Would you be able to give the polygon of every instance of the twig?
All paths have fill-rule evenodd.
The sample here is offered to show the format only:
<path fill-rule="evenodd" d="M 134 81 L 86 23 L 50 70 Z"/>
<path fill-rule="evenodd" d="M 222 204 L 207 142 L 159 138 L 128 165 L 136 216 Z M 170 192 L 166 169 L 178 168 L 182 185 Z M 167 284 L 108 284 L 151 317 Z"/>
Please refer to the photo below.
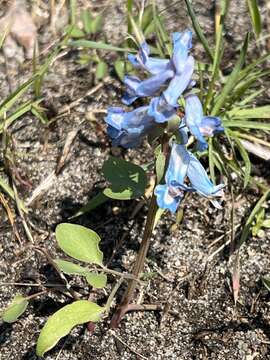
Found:
<path fill-rule="evenodd" d="M 108 315 L 112 304 L 112 302 L 114 298 L 116 293 L 120 287 L 123 281 L 123 277 L 119 278 L 118 280 L 114 286 L 108 298 L 105 306 L 106 310 L 106 312 Z"/>
<path fill-rule="evenodd" d="M 48 261 L 53 267 L 56 271 L 61 279 L 64 281 L 66 288 L 70 293 L 74 299 L 78 300 L 79 297 L 71 287 L 66 278 L 52 258 L 46 249 L 36 246 L 34 246 L 33 249 L 40 252 L 46 257 Z"/>
<path fill-rule="evenodd" d="M 67 287 L 63 284 L 44 283 L 30 283 L 12 282 L 0 282 L 0 286 L 13 286 L 34 287 L 65 287 L 65 288 Z"/>
<path fill-rule="evenodd" d="M 27 237 L 29 241 L 33 244 L 34 244 L 34 239 L 28 226 L 22 210 L 21 208 L 20 201 L 18 197 L 18 194 L 17 189 L 13 180 L 13 189 L 15 201 L 19 214 L 21 218 L 24 229 Z"/>
<path fill-rule="evenodd" d="M 0 193 L 0 201 L 2 204 L 6 212 L 10 223 L 13 229 L 13 231 L 20 245 L 22 245 L 22 241 L 16 227 L 13 215 L 11 210 L 4 196 Z"/>
<path fill-rule="evenodd" d="M 113 275 L 117 276 L 121 278 L 132 280 L 141 284 L 142 285 L 144 285 L 144 282 L 138 279 L 138 277 L 132 274 L 119 272 L 102 266 L 101 269 L 96 269 L 96 270 L 112 274 Z"/>

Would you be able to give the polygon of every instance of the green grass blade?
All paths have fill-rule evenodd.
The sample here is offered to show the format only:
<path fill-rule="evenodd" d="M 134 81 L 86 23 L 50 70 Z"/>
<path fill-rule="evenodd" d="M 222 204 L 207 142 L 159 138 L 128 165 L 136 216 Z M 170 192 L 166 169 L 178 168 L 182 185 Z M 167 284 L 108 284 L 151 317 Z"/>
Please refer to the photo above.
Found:
<path fill-rule="evenodd" d="M 185 1 L 189 15 L 191 19 L 193 26 L 194 29 L 207 54 L 208 54 L 212 61 L 213 61 L 214 58 L 213 53 L 205 36 L 201 28 L 194 11 L 192 6 L 190 0 L 185 0 Z"/>
<path fill-rule="evenodd" d="M 115 46 L 101 42 L 92 41 L 88 40 L 76 40 L 74 41 L 70 41 L 69 44 L 70 46 L 77 47 L 87 48 L 103 50 L 109 51 L 124 52 L 136 52 L 136 50 L 128 48 L 123 48 Z"/>
<path fill-rule="evenodd" d="M 5 122 L 0 124 L 0 134 L 3 130 L 4 126 L 6 128 L 11 125 L 14 121 L 29 111 L 30 111 L 34 103 L 31 101 L 29 101 L 25 103 L 18 107 L 14 113 L 5 119 Z M 35 103 L 38 103 L 42 100 L 39 100 L 39 101 Z"/>
<path fill-rule="evenodd" d="M 228 96 L 234 87 L 238 79 L 239 73 L 239 72 L 242 68 L 243 67 L 246 56 L 248 46 L 249 38 L 249 32 L 246 37 L 241 51 L 240 56 L 232 72 L 228 78 L 225 85 L 222 90 L 220 94 L 217 98 L 213 108 L 212 111 L 212 115 L 217 115 L 219 111 L 224 104 L 227 99 Z"/>
<path fill-rule="evenodd" d="M 270 123 L 259 122 L 255 121 L 237 120 L 224 120 L 223 123 L 224 126 L 228 128 L 232 128 L 236 127 L 241 128 L 255 129 L 266 130 L 270 131 Z"/>
<path fill-rule="evenodd" d="M 76 17 L 77 7 L 77 0 L 70 0 L 70 21 L 71 25 L 75 25 L 76 23 L 76 19 L 77 15 Z"/>
<path fill-rule="evenodd" d="M 0 117 L 4 115 L 13 105 L 19 98 L 20 96 L 26 92 L 36 79 L 36 76 L 33 77 L 24 83 L 15 91 L 4 100 L 0 105 Z"/>
<path fill-rule="evenodd" d="M 243 160 L 245 165 L 244 176 L 244 189 L 249 184 L 251 175 L 251 164 L 248 153 L 247 152 L 240 141 L 237 137 L 234 137 L 234 141 L 235 141 L 241 156 Z"/>
<path fill-rule="evenodd" d="M 228 116 L 233 117 L 239 118 L 256 119 L 270 119 L 270 105 L 266 105 L 264 106 L 260 106 L 253 108 L 240 109 L 238 108 L 234 109 L 228 113 Z"/>
<path fill-rule="evenodd" d="M 208 152 L 209 166 L 210 176 L 212 181 L 214 185 L 216 184 L 215 167 L 214 157 L 213 148 L 213 138 L 209 138 L 208 144 L 209 142 Z"/>
<path fill-rule="evenodd" d="M 268 53 L 260 57 L 256 60 L 242 69 L 239 74 L 239 79 L 241 79 L 245 78 L 248 74 L 252 73 L 252 70 L 270 58 L 270 53 Z"/>
<path fill-rule="evenodd" d="M 10 197 L 14 200 L 15 200 L 15 198 L 14 191 L 12 189 L 5 180 L 1 177 L 0 178 L 0 188 Z M 19 204 L 22 210 L 26 213 L 27 213 L 27 210 L 24 204 L 21 200 L 19 200 Z"/>
<path fill-rule="evenodd" d="M 250 232 L 252 225 L 253 220 L 254 222 L 255 217 L 258 213 L 262 207 L 262 206 L 269 196 L 270 194 L 270 189 L 268 190 L 266 190 L 253 209 L 250 214 L 244 226 L 240 239 L 239 245 L 242 245 L 247 239 Z"/>
<path fill-rule="evenodd" d="M 244 106 L 251 102 L 256 98 L 260 96 L 264 91 L 265 93 L 265 89 L 263 88 L 264 89 L 260 89 L 254 92 L 254 91 L 239 103 L 240 106 Z"/>
<path fill-rule="evenodd" d="M 260 13 L 257 2 L 257 0 L 247 0 L 247 2 L 252 23 L 254 31 L 257 37 L 260 35 L 262 28 L 261 18 Z"/>
<path fill-rule="evenodd" d="M 72 219 L 78 217 L 92 211 L 93 210 L 104 203 L 110 199 L 101 192 L 99 193 L 91 199 L 89 201 L 86 205 L 82 207 L 72 216 L 69 218 Z"/>

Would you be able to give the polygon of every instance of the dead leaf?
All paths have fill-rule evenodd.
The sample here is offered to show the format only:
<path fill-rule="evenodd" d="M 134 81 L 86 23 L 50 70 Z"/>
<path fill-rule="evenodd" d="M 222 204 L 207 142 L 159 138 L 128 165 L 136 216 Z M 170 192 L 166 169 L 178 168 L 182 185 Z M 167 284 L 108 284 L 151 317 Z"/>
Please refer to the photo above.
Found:
<path fill-rule="evenodd" d="M 245 149 L 249 152 L 265 160 L 270 160 L 270 148 L 267 147 L 262 145 L 245 140 L 241 140 L 241 142 Z"/>
<path fill-rule="evenodd" d="M 233 266 L 232 280 L 233 296 L 235 305 L 236 305 L 238 300 L 240 288 L 240 270 L 239 257 L 239 253 L 237 253 L 237 254 L 234 261 Z"/>

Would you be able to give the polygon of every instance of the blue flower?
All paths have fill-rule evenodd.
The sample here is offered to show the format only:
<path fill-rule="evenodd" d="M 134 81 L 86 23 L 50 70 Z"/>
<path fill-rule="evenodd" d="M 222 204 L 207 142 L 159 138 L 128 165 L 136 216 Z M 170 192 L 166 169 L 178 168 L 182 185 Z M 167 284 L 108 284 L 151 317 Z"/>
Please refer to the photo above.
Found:
<path fill-rule="evenodd" d="M 169 105 L 176 107 L 178 107 L 178 100 L 179 98 L 186 89 L 192 84 L 191 79 L 194 69 L 194 59 L 192 56 L 188 56 L 183 66 L 179 66 L 183 69 L 182 72 L 176 72 L 174 77 L 171 80 L 168 87 L 163 93 L 163 95 Z"/>
<path fill-rule="evenodd" d="M 162 93 L 160 97 L 156 97 L 151 100 L 149 108 L 149 115 L 153 116 L 156 122 L 160 123 L 164 122 L 169 121 L 172 116 L 175 115 L 177 107 L 179 107 L 178 100 L 179 98 L 186 89 L 188 87 L 191 85 L 191 77 L 193 73 L 194 67 L 194 60 L 192 56 L 189 56 L 183 68 L 183 73 L 175 75 L 172 79 L 167 89 Z"/>
<path fill-rule="evenodd" d="M 163 123 L 170 120 L 172 117 L 176 115 L 176 108 L 168 104 L 165 99 L 162 93 L 161 96 L 152 98 L 150 102 L 148 111 L 148 115 L 153 117 L 157 123 Z"/>
<path fill-rule="evenodd" d="M 148 106 L 144 106 L 136 109 L 130 112 L 125 112 L 123 108 L 115 107 L 109 108 L 107 116 L 105 120 L 108 125 L 107 130 L 109 136 L 111 137 L 113 146 L 121 146 L 127 148 L 133 148 L 138 146 L 142 141 L 144 136 L 148 134 L 155 124 L 154 119 L 147 114 Z"/>
<path fill-rule="evenodd" d="M 190 84 L 194 66 L 194 61 L 193 57 L 188 55 L 191 45 L 192 33 L 188 30 L 181 33 L 173 33 L 172 37 L 173 43 L 173 54 L 171 60 L 157 59 L 149 57 L 149 49 L 146 43 L 142 43 L 138 56 L 130 55 L 128 58 L 135 67 L 144 69 L 154 75 L 146 80 L 141 80 L 137 77 L 131 76 L 126 76 L 124 82 L 127 87 L 127 91 L 123 98 L 123 102 L 128 105 L 135 101 L 139 97 L 155 95 L 168 80 L 171 80 L 168 88 L 164 93 L 164 97 L 170 106 L 178 106 L 177 101 L 179 97 Z"/>
<path fill-rule="evenodd" d="M 185 106 L 185 113 L 184 124 L 188 127 L 190 131 L 198 141 L 198 150 L 202 151 L 207 149 L 208 145 L 207 141 L 204 138 L 204 136 L 212 137 L 215 134 L 224 130 L 221 121 L 219 117 L 209 116 L 203 116 L 203 110 L 202 105 L 199 99 L 196 95 L 188 95 L 185 100 L 186 101 Z"/>
<path fill-rule="evenodd" d="M 138 97 L 151 96 L 155 95 L 159 91 L 161 87 L 167 80 L 171 78 L 174 74 L 172 70 L 168 69 L 145 80 L 141 81 L 138 77 L 134 76 L 125 76 L 124 83 L 127 87 L 126 93 L 123 95 L 122 101 L 124 104 L 129 105 L 133 103 Z"/>
<path fill-rule="evenodd" d="M 168 168 L 166 172 L 164 185 L 158 185 L 155 189 L 155 194 L 157 198 L 157 203 L 160 208 L 167 209 L 174 213 L 177 209 L 184 195 L 184 191 L 189 191 L 196 192 L 205 197 L 210 199 L 210 200 L 216 207 L 220 208 L 218 201 L 214 198 L 223 196 L 223 184 L 216 186 L 213 185 L 208 176 L 205 170 L 196 157 L 186 149 L 184 145 L 173 144 L 170 157 Z"/>
<path fill-rule="evenodd" d="M 141 69 L 145 70 L 154 75 L 158 74 L 166 70 L 170 67 L 170 60 L 168 59 L 161 59 L 157 58 L 149 57 L 150 50 L 149 47 L 146 42 L 143 42 L 139 50 L 137 55 L 129 54 L 128 55 L 128 59 L 135 68 Z"/>

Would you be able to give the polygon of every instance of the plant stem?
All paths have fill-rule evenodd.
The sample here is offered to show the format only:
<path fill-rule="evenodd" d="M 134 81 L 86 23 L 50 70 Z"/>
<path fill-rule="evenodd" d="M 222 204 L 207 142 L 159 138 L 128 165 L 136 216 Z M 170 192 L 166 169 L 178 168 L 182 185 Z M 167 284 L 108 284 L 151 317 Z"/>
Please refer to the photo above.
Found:
<path fill-rule="evenodd" d="M 153 193 L 151 200 L 147 217 L 146 223 L 142 240 L 137 258 L 132 273 L 135 277 L 139 277 L 140 274 L 143 270 L 144 265 L 146 257 L 149 247 L 156 213 L 157 208 L 155 196 Z M 133 278 L 129 283 L 128 287 L 126 291 L 123 299 L 122 304 L 129 304 L 132 299 L 136 286 L 137 282 Z"/>
<path fill-rule="evenodd" d="M 155 217 L 157 210 L 157 206 L 155 197 L 154 192 L 152 195 L 148 213 L 146 223 L 142 240 L 140 247 L 132 273 L 136 277 L 134 278 L 138 278 L 143 270 L 144 265 L 147 253 L 149 248 L 153 227 L 154 227 Z M 120 305 L 117 311 L 114 315 L 111 322 L 111 327 L 118 327 L 119 323 L 126 312 L 129 311 L 129 306 L 134 294 L 137 284 L 137 280 L 131 279 L 125 292 Z"/>

